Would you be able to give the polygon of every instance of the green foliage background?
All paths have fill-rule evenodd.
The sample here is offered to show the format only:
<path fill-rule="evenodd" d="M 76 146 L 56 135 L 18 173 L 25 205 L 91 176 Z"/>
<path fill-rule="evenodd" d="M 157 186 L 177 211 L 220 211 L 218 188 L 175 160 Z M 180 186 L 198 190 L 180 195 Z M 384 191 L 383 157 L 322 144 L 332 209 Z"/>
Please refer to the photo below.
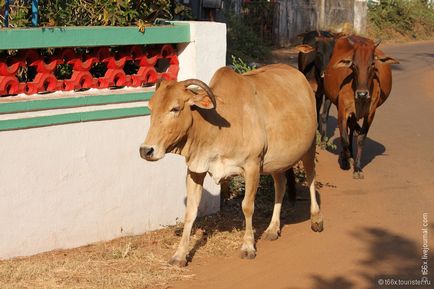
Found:
<path fill-rule="evenodd" d="M 383 39 L 393 39 L 401 37 L 413 39 L 426 39 L 434 37 L 434 5 L 425 0 L 381 0 L 379 3 L 369 2 L 369 8 L 368 12 L 369 26 L 370 33 L 374 36 Z"/>
<path fill-rule="evenodd" d="M 272 40 L 270 37 L 270 33 L 263 30 L 264 26 L 272 26 L 271 22 L 273 18 L 274 6 L 270 4 L 267 0 L 254 0 L 256 1 L 246 2 L 242 4 L 241 13 L 239 14 L 234 13 L 234 9 L 230 5 L 226 5 L 225 10 L 225 16 L 227 27 L 227 62 L 230 63 L 232 59 L 230 57 L 233 55 L 238 58 L 244 59 L 248 62 L 255 60 L 262 59 L 270 52 L 272 45 Z"/>
<path fill-rule="evenodd" d="M 188 15 L 187 9 L 182 5 L 178 5 L 171 9 L 169 0 L 67 0 L 39 0 L 39 23 L 43 26 L 65 26 L 112 25 L 121 26 L 134 25 L 140 20 L 145 21 L 151 21 L 156 17 L 168 19 L 172 19 L 175 15 L 171 14 L 183 14 Z M 9 22 L 11 27 L 23 27 L 31 25 L 31 5 L 29 0 L 15 0 L 10 6 L 10 17 Z M 0 1 L 2 7 L 4 7 L 4 0 Z M 4 22 L 3 18 L 0 22 Z"/>

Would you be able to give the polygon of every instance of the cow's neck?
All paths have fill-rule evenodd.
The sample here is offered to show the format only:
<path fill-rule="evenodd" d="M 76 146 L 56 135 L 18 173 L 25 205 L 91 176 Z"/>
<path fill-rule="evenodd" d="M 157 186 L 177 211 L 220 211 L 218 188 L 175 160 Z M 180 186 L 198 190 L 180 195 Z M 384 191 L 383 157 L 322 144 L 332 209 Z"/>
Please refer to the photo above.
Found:
<path fill-rule="evenodd" d="M 196 172 L 207 172 L 209 168 L 209 162 L 213 152 L 210 149 L 217 138 L 217 134 L 220 128 L 210 122 L 210 118 L 212 118 L 215 111 L 196 110 L 192 111 L 193 117 L 193 122 L 186 136 L 185 142 L 181 144 L 178 150 L 180 155 L 184 156 L 190 170 Z"/>

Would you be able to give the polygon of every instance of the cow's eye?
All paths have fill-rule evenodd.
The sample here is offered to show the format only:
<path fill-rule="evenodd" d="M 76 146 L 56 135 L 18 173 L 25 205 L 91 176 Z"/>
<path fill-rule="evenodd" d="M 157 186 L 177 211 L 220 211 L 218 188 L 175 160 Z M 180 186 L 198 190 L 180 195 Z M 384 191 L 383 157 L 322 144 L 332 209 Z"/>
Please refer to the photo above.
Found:
<path fill-rule="evenodd" d="M 176 113 L 180 111 L 180 107 L 179 106 L 175 106 L 171 108 L 170 111 L 171 112 L 172 112 Z"/>

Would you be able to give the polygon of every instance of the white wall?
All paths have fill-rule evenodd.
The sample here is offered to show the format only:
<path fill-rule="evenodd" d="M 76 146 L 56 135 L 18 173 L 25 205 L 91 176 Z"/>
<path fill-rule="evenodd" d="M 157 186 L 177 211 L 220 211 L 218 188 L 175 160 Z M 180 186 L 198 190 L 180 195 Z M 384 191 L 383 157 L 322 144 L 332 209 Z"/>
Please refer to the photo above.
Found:
<path fill-rule="evenodd" d="M 149 124 L 149 116 L 120 119 L 71 124 L 0 132 L 0 259 L 28 255 L 60 248 L 69 248 L 128 235 L 138 234 L 182 221 L 185 207 L 185 178 L 186 166 L 183 157 L 170 155 L 157 162 L 146 162 L 139 157 L 139 147 L 145 137 Z M 215 42 L 225 43 L 226 39 L 224 25 L 215 23 L 196 24 L 192 23 L 192 36 L 194 41 L 186 46 L 180 56 L 180 79 L 195 77 L 208 81 L 215 70 L 224 65 L 226 46 L 220 45 L 206 49 L 210 34 Z M 0 119 L 9 119 L 103 109 L 142 106 L 143 102 L 119 104 L 0 115 Z M 219 187 L 207 176 L 200 213 L 205 214 L 216 212 L 219 208 Z M 204 62 L 207 57 L 214 60 Z"/>
<path fill-rule="evenodd" d="M 180 70 L 178 76 L 178 80 L 184 80 L 190 78 L 196 78 L 208 83 L 217 69 L 226 65 L 226 27 L 225 23 L 189 21 L 192 42 L 188 44 L 178 44 L 180 66 Z"/>
<path fill-rule="evenodd" d="M 354 3 L 354 19 L 353 23 L 354 31 L 359 34 L 363 34 L 366 32 L 367 20 L 367 15 L 368 9 L 367 0 L 355 0 Z"/>
<path fill-rule="evenodd" d="M 28 255 L 57 248 L 74 247 L 97 241 L 110 239 L 127 235 L 137 234 L 181 221 L 184 210 L 185 184 L 184 178 L 186 167 L 183 158 L 175 155 L 167 155 L 163 160 L 153 163 L 142 160 L 139 155 L 138 148 L 143 141 L 149 125 L 149 117 L 137 117 L 126 119 L 81 123 L 5 132 L 1 132 L 0 161 L 0 226 L 2 230 L 0 237 L 0 258 Z M 209 213 L 217 211 L 219 204 L 218 187 L 208 180 L 204 197 L 206 207 L 201 209 Z"/>

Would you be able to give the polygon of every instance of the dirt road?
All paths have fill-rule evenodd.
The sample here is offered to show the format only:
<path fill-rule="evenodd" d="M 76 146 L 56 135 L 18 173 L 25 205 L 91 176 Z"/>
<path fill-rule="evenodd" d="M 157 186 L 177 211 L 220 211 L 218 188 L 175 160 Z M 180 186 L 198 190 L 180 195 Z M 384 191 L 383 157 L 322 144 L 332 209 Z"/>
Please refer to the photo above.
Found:
<path fill-rule="evenodd" d="M 361 288 L 385 288 L 389 284 L 422 278 L 423 252 L 424 237 L 422 229 L 429 228 L 428 240 L 430 261 L 428 269 L 431 286 L 411 286 L 411 288 L 434 288 L 434 88 L 434 42 L 388 46 L 382 49 L 402 62 L 393 69 L 393 91 L 387 102 L 378 110 L 367 140 L 363 159 L 365 180 L 353 180 L 351 171 L 339 170 L 337 152 L 319 151 L 317 171 L 319 181 L 333 185 L 320 189 L 325 225 L 324 233 L 311 232 L 309 219 L 300 217 L 308 214 L 306 202 L 300 201 L 295 208 L 293 221 L 284 225 L 281 238 L 272 242 L 259 240 L 257 244 L 258 254 L 255 260 L 241 260 L 236 252 L 228 258 L 195 258 L 189 267 L 195 278 L 191 280 L 172 283 L 168 288 L 235 289 L 338 289 Z M 337 136 L 336 117 L 331 117 L 329 135 Z M 336 111 L 333 107 L 331 116 L 336 116 Z"/>

